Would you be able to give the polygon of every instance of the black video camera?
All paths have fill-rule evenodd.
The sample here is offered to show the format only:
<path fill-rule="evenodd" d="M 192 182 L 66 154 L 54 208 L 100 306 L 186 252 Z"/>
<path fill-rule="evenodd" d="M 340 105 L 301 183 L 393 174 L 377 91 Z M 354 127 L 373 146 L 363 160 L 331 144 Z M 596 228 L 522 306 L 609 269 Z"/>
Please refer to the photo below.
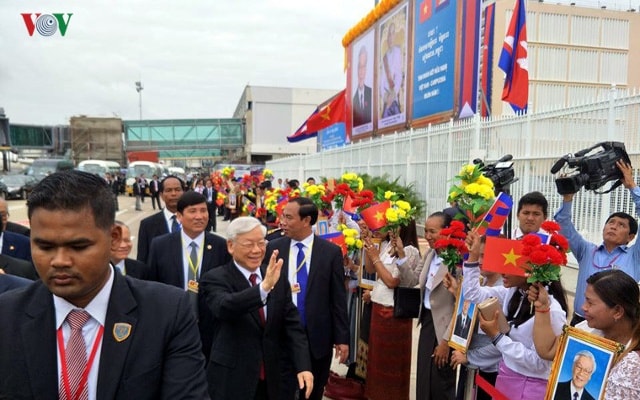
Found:
<path fill-rule="evenodd" d="M 578 192 L 583 185 L 588 190 L 593 190 L 595 193 L 602 194 L 610 192 L 622 183 L 622 173 L 616 165 L 617 160 L 622 160 L 629 165 L 632 165 L 623 142 L 602 142 L 590 147 L 582 150 L 574 154 L 568 154 L 559 159 L 551 168 L 551 173 L 555 174 L 561 170 L 566 164 L 567 168 L 573 168 L 573 171 L 569 171 L 562 174 L 555 180 L 557 188 L 559 194 L 570 194 Z M 597 192 L 596 190 L 604 185 L 608 182 L 618 180 L 606 192 Z M 586 155 L 599 147 L 603 150 L 591 155 Z"/>
<path fill-rule="evenodd" d="M 511 154 L 507 154 L 494 163 L 485 165 L 481 159 L 474 159 L 472 163 L 479 165 L 485 177 L 490 178 L 494 185 L 494 191 L 498 193 L 503 191 L 507 192 L 509 185 L 510 185 L 519 179 L 515 178 L 515 174 L 512 161 L 513 157 Z"/>

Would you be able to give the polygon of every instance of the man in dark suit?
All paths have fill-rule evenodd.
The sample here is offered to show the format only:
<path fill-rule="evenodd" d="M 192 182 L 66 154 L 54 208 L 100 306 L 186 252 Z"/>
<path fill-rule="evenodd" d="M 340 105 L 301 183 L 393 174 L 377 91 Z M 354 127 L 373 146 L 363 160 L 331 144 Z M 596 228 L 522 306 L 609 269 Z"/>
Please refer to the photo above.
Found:
<path fill-rule="evenodd" d="M 372 91 L 371 87 L 365 85 L 365 81 L 367 70 L 367 60 L 368 58 L 366 46 L 362 46 L 359 51 L 358 58 L 357 72 L 358 80 L 358 85 L 355 91 L 352 103 L 353 115 L 353 126 L 355 127 L 370 123 L 372 120 Z"/>
<path fill-rule="evenodd" d="M 596 368 L 595 356 L 589 350 L 582 350 L 577 352 L 574 358 L 572 366 L 572 379 L 569 381 L 557 383 L 554 400 L 594 400 L 594 397 L 586 390 L 586 386 L 590 380 Z"/>
<path fill-rule="evenodd" d="M 115 207 L 109 195 L 109 189 L 102 178 L 86 172 L 73 170 L 55 173 L 44 178 L 36 187 L 29 198 L 28 211 L 31 224 L 35 264 L 42 281 L 0 295 L 0 385 L 2 397 L 14 399 L 35 399 L 72 397 L 72 393 L 85 398 L 110 399 L 140 399 L 207 398 L 206 379 L 195 318 L 189 310 L 189 300 L 182 291 L 155 283 L 128 278 L 116 273 L 109 264 L 110 248 L 120 241 L 122 230 L 114 225 Z M 85 365 L 88 371 L 87 379 L 80 378 Z M 87 350 L 95 355 L 87 358 Z"/>
<path fill-rule="evenodd" d="M 211 179 L 207 178 L 205 181 L 205 187 L 203 190 L 203 194 L 207 201 L 207 207 L 209 215 L 209 219 L 207 227 L 207 231 L 211 231 L 215 232 L 217 229 L 216 211 L 217 206 L 216 204 L 217 196 L 218 192 L 213 186 Z"/>
<path fill-rule="evenodd" d="M 469 335 L 470 328 L 472 321 L 471 322 L 472 313 L 469 312 L 470 306 L 471 303 L 468 300 L 464 300 L 461 312 L 457 315 L 455 327 L 453 334 L 461 338 L 467 339 Z"/>
<path fill-rule="evenodd" d="M 300 389 L 306 387 L 306 399 L 311 394 L 313 382 L 306 335 L 300 323 L 299 315 L 292 301 L 290 287 L 286 275 L 281 274 L 282 259 L 277 260 L 277 250 L 272 253 L 268 266 L 260 266 L 266 251 L 265 228 L 260 221 L 252 217 L 240 217 L 231 222 L 227 230 L 227 247 L 234 260 L 205 274 L 201 282 L 203 294 L 214 318 L 214 340 L 207 371 L 211 399 L 278 399 L 281 375 L 281 348 L 285 348 L 291 353 Z M 242 359 L 242 366 L 236 361 Z"/>
<path fill-rule="evenodd" d="M 0 273 L 4 272 L 4 273 L 12 275 L 17 276 L 30 280 L 36 280 L 39 278 L 36 270 L 32 262 L 16 258 L 2 254 L 0 254 Z"/>
<path fill-rule="evenodd" d="M 133 246 L 129 227 L 123 221 L 115 221 L 115 224 L 121 227 L 122 231 L 122 238 L 119 244 L 111 250 L 111 262 L 122 275 L 124 275 L 140 279 L 149 279 L 149 268 L 146 264 L 128 257 Z"/>
<path fill-rule="evenodd" d="M 340 248 L 334 244 L 314 235 L 312 229 L 318 218 L 318 209 L 310 199 L 299 197 L 290 200 L 281 213 L 281 227 L 286 236 L 268 243 L 266 261 L 276 249 L 284 263 L 283 272 L 288 278 L 292 288 L 293 300 L 301 314 L 301 321 L 306 331 L 309 343 L 314 381 L 314 389 L 310 399 L 322 399 L 324 387 L 328 379 L 332 353 L 332 345 L 335 345 L 336 355 L 342 363 L 348 358 L 349 328 L 346 307 L 346 292 L 344 286 L 343 258 Z M 295 381 L 293 371 L 288 371 L 288 378 L 282 389 L 286 391 L 280 398 L 289 399 L 294 397 Z"/>
<path fill-rule="evenodd" d="M 119 193 L 119 183 L 114 176 L 110 173 L 106 173 L 105 175 L 105 179 L 112 192 L 112 197 L 115 204 L 115 208 L 117 212 L 119 209 L 118 197 Z"/>
<path fill-rule="evenodd" d="M 4 274 L 0 272 L 0 294 L 10 290 L 18 288 L 29 285 L 32 281 L 28 279 L 23 278 L 19 276 Z"/>
<path fill-rule="evenodd" d="M 30 239 L 23 235 L 12 232 L 0 232 L 0 241 L 2 245 L 2 249 L 1 254 L 2 254 L 27 261 L 32 262 Z"/>
<path fill-rule="evenodd" d="M 160 200 L 160 182 L 157 175 L 154 174 L 150 183 L 149 184 L 150 195 L 152 203 L 152 206 L 155 211 L 156 207 L 156 202 L 159 210 L 163 209 Z"/>
<path fill-rule="evenodd" d="M 199 295 L 199 280 L 202 275 L 214 268 L 225 264 L 231 260 L 225 241 L 222 237 L 204 231 L 208 220 L 208 213 L 204 196 L 194 191 L 188 191 L 183 194 L 177 204 L 177 216 L 182 226 L 181 231 L 157 237 L 152 241 L 149 256 L 149 267 L 150 279 L 177 287 L 187 291 L 192 301 L 192 306 L 199 318 L 199 324 L 202 341 L 202 346 L 205 357 L 209 356 L 212 337 L 212 315 L 207 307 L 203 296 Z"/>
<path fill-rule="evenodd" d="M 149 250 L 151 242 L 155 237 L 180 230 L 176 214 L 178 199 L 183 195 L 183 183 L 181 179 L 175 176 L 170 175 L 162 179 L 160 183 L 160 191 L 162 200 L 165 205 L 164 209 L 157 213 L 145 218 L 140 222 L 138 234 L 137 253 L 136 259 L 147 264 Z"/>

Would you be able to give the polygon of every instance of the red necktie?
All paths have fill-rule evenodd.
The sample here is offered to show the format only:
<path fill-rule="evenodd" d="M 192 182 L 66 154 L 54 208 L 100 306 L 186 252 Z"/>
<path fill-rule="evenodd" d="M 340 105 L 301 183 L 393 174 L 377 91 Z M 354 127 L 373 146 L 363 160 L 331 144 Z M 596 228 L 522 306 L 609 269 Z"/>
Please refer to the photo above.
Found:
<path fill-rule="evenodd" d="M 263 307 L 260 307 L 258 311 L 259 311 L 260 320 L 262 325 L 263 326 L 264 326 L 266 322 L 265 315 Z M 252 286 L 256 286 L 257 284 L 257 280 L 258 276 L 256 273 L 252 273 L 249 278 L 250 281 Z M 264 364 L 265 363 L 261 362 L 260 367 L 259 379 L 264 381 L 265 377 Z"/>
<path fill-rule="evenodd" d="M 66 356 L 66 360 L 71 396 L 75 398 L 82 375 L 87 363 L 86 346 L 82 332 L 82 328 L 91 317 L 86 311 L 80 310 L 73 310 L 68 314 L 66 319 L 71 328 L 71 334 L 65 350 Z M 84 400 L 88 400 L 88 384 L 85 384 L 80 395 L 77 399 Z M 73 400 L 67 398 L 67 394 L 62 383 L 59 390 L 59 396 L 60 400 Z"/>

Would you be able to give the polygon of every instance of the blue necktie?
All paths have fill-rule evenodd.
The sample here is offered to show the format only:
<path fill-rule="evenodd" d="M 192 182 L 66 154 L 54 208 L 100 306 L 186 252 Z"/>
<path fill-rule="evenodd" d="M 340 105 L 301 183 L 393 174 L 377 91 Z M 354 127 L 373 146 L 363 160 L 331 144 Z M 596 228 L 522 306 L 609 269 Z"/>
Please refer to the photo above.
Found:
<path fill-rule="evenodd" d="M 180 231 L 180 227 L 179 223 L 178 223 L 175 215 L 174 214 L 171 218 L 172 220 L 172 224 L 171 233 L 179 232 Z"/>
<path fill-rule="evenodd" d="M 297 243 L 296 245 L 298 249 L 296 265 L 297 277 L 297 282 L 300 288 L 300 292 L 298 292 L 297 301 L 297 306 L 300 316 L 301 321 L 303 326 L 306 326 L 305 307 L 305 303 L 307 280 L 308 276 L 305 258 L 304 247 L 304 243 Z"/>

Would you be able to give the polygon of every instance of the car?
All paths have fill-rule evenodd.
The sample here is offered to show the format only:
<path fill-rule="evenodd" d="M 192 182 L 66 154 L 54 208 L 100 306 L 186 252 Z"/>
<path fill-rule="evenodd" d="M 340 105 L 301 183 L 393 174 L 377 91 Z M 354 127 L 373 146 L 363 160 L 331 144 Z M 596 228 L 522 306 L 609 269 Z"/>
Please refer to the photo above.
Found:
<path fill-rule="evenodd" d="M 0 187 L 0 189 L 4 194 L 4 199 L 21 199 L 26 200 L 38 181 L 34 176 L 26 175 L 5 175 L 0 178 L 0 182 L 4 185 L 4 188 Z"/>

